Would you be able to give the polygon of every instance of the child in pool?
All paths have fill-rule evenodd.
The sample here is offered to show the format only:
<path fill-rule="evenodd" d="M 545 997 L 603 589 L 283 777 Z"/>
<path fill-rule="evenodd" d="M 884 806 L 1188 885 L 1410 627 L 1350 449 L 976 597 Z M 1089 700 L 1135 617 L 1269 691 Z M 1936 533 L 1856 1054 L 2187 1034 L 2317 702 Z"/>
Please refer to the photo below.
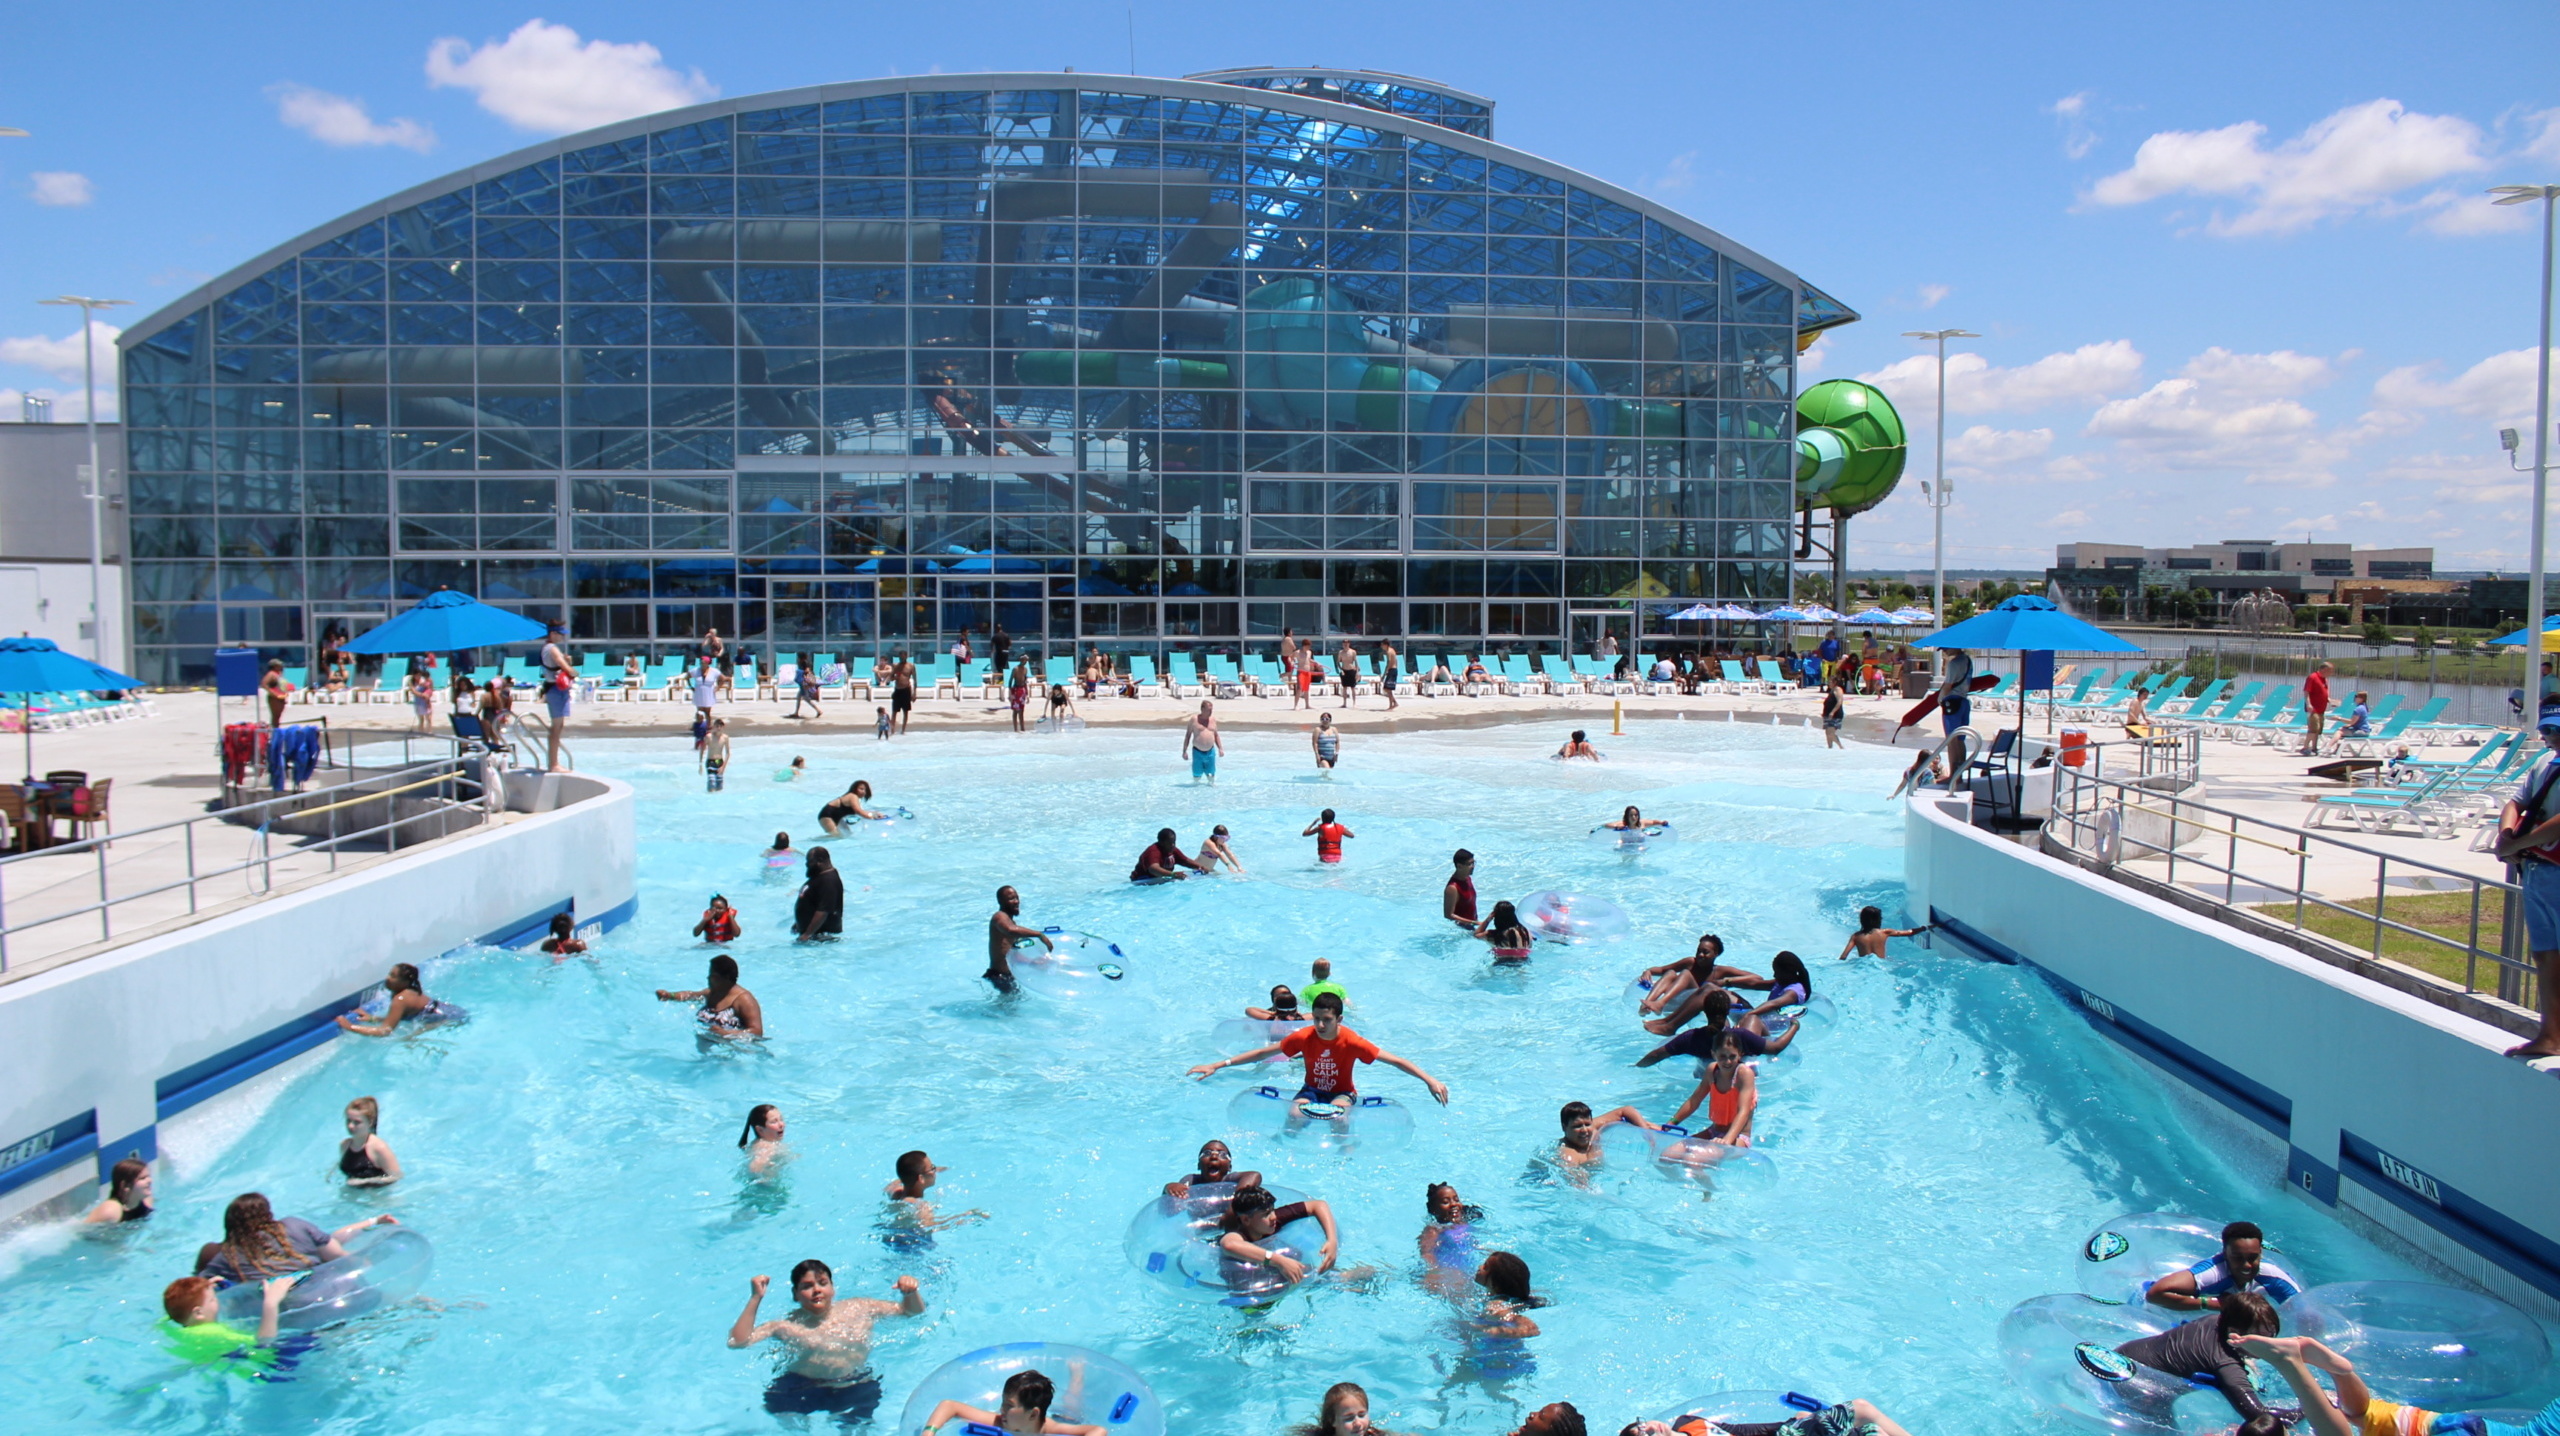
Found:
<path fill-rule="evenodd" d="M 379 1103 L 373 1096 L 362 1096 L 349 1103 L 343 1116 L 347 1137 L 340 1142 L 339 1169 L 350 1187 L 385 1186 L 398 1182 L 403 1174 L 398 1157 L 378 1133 Z"/>
<path fill-rule="evenodd" d="M 806 757 L 795 756 L 788 768 L 780 771 L 776 776 L 778 781 L 794 782 L 806 773 Z"/>
<path fill-rule="evenodd" d="M 978 1209 L 938 1216 L 925 1198 L 945 1168 L 935 1165 L 923 1150 L 912 1150 L 901 1154 L 896 1163 L 896 1180 L 885 1187 L 885 1194 L 900 1206 L 901 1230 L 924 1234 L 987 1219 L 988 1213 Z"/>
<path fill-rule="evenodd" d="M 254 1336 L 220 1321 L 218 1288 L 212 1280 L 198 1276 L 179 1277 L 164 1290 L 165 1329 L 171 1334 L 173 1347 L 182 1358 L 196 1365 L 223 1364 L 219 1368 L 252 1380 L 276 1380 L 270 1373 L 290 1369 L 294 1357 L 310 1345 L 309 1339 L 298 1335 L 294 1348 L 279 1347 L 280 1308 L 287 1294 L 307 1273 L 299 1272 L 263 1281 L 260 1319 Z"/>
<path fill-rule="evenodd" d="M 1025 1370 L 1008 1377 L 1001 1390 L 1001 1411 L 990 1412 L 948 1399 L 937 1404 L 924 1426 L 925 1436 L 936 1436 L 951 1422 L 966 1422 L 994 1429 L 1008 1436 L 1106 1436 L 1106 1427 L 1060 1421 L 1048 1415 L 1055 1398 L 1054 1383 L 1038 1370 Z M 1070 1362 L 1070 1398 L 1081 1385 L 1082 1363 Z"/>
<path fill-rule="evenodd" d="M 1884 926 L 1881 910 L 1873 905 L 1860 909 L 1860 927 L 1847 941 L 1838 957 L 1843 961 L 1855 955 L 1885 957 L 1888 938 L 1917 936 L 1926 929 L 1889 929 Z"/>
<path fill-rule="evenodd" d="M 553 915 L 549 925 L 549 934 L 540 944 L 541 951 L 554 957 L 555 962 L 588 951 L 588 945 L 575 936 L 575 921 L 572 914 L 564 912 Z"/>

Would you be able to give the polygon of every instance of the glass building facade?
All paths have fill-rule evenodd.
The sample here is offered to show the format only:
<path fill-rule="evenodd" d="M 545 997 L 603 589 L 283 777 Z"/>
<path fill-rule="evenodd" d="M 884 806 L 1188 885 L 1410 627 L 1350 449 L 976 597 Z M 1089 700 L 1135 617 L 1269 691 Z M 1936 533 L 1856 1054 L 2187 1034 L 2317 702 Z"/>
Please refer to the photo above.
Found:
<path fill-rule="evenodd" d="M 1662 601 L 1778 599 L 1789 582 L 1794 357 L 1815 332 L 1857 316 L 1783 269 L 1652 203 L 1492 141 L 1492 104 L 1420 81 L 1361 72 L 1249 70 L 1176 82 L 1021 75 L 903 78 L 722 101 L 559 140 L 400 195 L 295 240 L 138 324 L 120 339 L 130 458 L 131 625 L 137 671 L 153 682 L 204 681 L 215 645 L 252 645 L 297 663 L 330 631 L 358 632 L 441 586 L 569 625 L 580 650 L 672 652 L 711 627 L 759 652 L 856 654 L 934 647 L 1001 625 L 1020 650 L 1229 651 L 1299 635 L 1397 636 L 1410 651 L 1551 651 L 1638 632 Z"/>

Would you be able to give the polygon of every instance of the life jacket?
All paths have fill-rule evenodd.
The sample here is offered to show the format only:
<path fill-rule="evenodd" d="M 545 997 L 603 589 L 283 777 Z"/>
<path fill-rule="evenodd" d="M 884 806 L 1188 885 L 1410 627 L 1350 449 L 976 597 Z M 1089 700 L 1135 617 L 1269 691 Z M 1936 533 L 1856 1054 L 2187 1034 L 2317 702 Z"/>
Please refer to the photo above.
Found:
<path fill-rule="evenodd" d="M 706 909 L 703 915 L 707 940 L 717 942 L 735 940 L 740 931 L 735 908 Z"/>

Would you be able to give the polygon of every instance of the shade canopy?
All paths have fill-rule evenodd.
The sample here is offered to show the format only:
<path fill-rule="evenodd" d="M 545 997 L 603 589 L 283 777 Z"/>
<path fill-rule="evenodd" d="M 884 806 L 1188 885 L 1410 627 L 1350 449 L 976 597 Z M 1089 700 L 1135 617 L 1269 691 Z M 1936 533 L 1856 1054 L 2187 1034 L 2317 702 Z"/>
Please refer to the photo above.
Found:
<path fill-rule="evenodd" d="M 1667 621 L 1702 621 L 1713 620 L 1724 616 L 1720 609 L 1703 603 L 1697 603 L 1662 616 Z"/>
<path fill-rule="evenodd" d="M 63 651 L 49 639 L 22 636 L 0 639 L 0 693 L 16 694 L 89 692 L 143 687 L 142 681 Z"/>
<path fill-rule="evenodd" d="M 440 653 L 530 641 L 544 636 L 547 626 L 528 618 L 482 603 L 468 595 L 442 589 L 421 600 L 416 606 L 344 645 L 345 651 L 358 655 Z"/>
<path fill-rule="evenodd" d="M 1871 607 L 1848 617 L 1848 624 L 1862 626 L 1900 626 L 1910 621 L 1878 608 Z"/>
<path fill-rule="evenodd" d="M 1907 622 L 1934 622 L 1935 614 L 1927 608 L 1916 606 L 1907 606 L 1893 611 L 1894 616 Z"/>
<path fill-rule="evenodd" d="M 2144 649 L 2066 613 L 2049 600 L 2033 595 L 2018 595 L 1992 609 L 1917 642 L 1916 647 L 2093 653 L 2141 653 Z"/>
<path fill-rule="evenodd" d="M 1772 622 L 1797 623 L 1812 621 L 1809 613 L 1790 607 L 1779 607 L 1754 616 L 1759 620 Z"/>
<path fill-rule="evenodd" d="M 2540 650 L 2547 653 L 2560 653 L 2560 614 L 2546 620 Z M 2523 646 L 2527 636 L 2527 630 L 2520 628 L 2512 633 L 2490 640 L 2492 645 Z"/>

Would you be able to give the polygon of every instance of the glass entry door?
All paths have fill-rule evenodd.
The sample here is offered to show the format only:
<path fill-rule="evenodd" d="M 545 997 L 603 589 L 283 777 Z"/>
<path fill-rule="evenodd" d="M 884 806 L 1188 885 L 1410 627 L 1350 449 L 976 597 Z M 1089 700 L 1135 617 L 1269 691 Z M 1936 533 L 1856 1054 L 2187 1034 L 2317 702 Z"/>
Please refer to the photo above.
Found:
<path fill-rule="evenodd" d="M 1574 657 L 1611 657 L 1604 650 L 1604 639 L 1614 638 L 1616 654 L 1630 652 L 1633 639 L 1632 614 L 1625 610 L 1591 610 L 1571 612 L 1570 651 Z"/>

